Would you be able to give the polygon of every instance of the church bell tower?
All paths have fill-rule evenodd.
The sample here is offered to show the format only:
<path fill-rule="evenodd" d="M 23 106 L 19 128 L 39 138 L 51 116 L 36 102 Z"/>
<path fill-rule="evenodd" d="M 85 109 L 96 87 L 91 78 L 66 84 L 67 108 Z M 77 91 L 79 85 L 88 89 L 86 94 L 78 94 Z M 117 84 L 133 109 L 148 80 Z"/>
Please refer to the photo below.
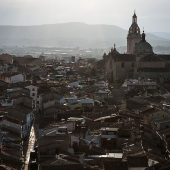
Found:
<path fill-rule="evenodd" d="M 137 17 L 135 11 L 134 14 L 132 17 L 132 23 L 129 29 L 127 37 L 127 54 L 131 54 L 134 53 L 134 48 L 141 40 L 140 28 L 139 27 L 137 23 Z"/>

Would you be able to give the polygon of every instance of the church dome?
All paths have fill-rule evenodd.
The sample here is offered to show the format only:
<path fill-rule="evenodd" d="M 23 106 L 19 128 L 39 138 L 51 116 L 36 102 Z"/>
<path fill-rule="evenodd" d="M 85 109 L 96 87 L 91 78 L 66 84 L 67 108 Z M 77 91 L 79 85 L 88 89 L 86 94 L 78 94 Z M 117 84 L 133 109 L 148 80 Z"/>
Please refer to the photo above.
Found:
<path fill-rule="evenodd" d="M 142 39 L 135 47 L 134 50 L 135 53 L 153 53 L 153 50 L 151 45 L 147 42 L 146 43 L 145 36 L 146 36 L 144 32 L 143 30 Z"/>

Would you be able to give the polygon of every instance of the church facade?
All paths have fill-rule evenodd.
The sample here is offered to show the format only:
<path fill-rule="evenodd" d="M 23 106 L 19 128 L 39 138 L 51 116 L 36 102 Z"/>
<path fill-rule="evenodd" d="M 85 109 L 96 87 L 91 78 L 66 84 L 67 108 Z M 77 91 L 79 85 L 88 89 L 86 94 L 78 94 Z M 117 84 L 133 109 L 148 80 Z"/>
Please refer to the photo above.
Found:
<path fill-rule="evenodd" d="M 137 23 L 137 17 L 135 13 L 132 17 L 132 23 L 129 29 L 127 37 L 127 50 L 126 54 L 120 54 L 116 49 L 115 45 L 107 55 L 105 53 L 103 56 L 103 60 L 102 60 L 97 63 L 101 64 L 98 67 L 102 64 L 105 70 L 105 73 L 108 74 L 113 75 L 115 79 L 123 80 L 127 78 L 132 78 L 151 79 L 155 80 L 159 82 L 168 81 L 170 80 L 170 55 L 158 55 L 153 52 L 153 48 L 152 47 L 146 40 L 146 36 L 144 32 L 144 30 L 142 34 L 140 33 L 140 29 Z"/>

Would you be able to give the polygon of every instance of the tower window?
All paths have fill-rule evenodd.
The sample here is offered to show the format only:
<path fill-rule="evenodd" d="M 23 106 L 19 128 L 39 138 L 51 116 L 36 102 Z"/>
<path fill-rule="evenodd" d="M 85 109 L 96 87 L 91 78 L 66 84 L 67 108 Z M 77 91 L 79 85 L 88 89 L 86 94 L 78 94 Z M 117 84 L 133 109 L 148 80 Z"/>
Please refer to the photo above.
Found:
<path fill-rule="evenodd" d="M 134 67 L 134 63 L 132 63 L 132 67 Z"/>
<path fill-rule="evenodd" d="M 121 64 L 122 68 L 124 68 L 124 63 Z"/>

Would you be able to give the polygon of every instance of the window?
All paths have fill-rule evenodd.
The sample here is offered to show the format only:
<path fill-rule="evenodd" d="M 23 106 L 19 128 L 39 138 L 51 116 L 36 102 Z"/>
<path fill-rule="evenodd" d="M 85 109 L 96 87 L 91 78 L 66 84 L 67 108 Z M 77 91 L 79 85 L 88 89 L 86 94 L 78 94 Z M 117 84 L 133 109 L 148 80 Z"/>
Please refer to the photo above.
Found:
<path fill-rule="evenodd" d="M 33 91 L 35 91 L 34 87 L 32 90 Z"/>
<path fill-rule="evenodd" d="M 57 113 L 60 113 L 60 110 L 56 110 Z"/>
<path fill-rule="evenodd" d="M 37 101 L 37 104 L 39 104 L 39 101 Z"/>
<path fill-rule="evenodd" d="M 164 118 L 164 115 L 163 116 Z"/>
<path fill-rule="evenodd" d="M 132 63 L 132 67 L 134 67 L 134 63 Z"/>
<path fill-rule="evenodd" d="M 32 93 L 32 96 L 35 96 L 35 93 Z"/>
<path fill-rule="evenodd" d="M 124 63 L 123 62 L 121 66 L 122 66 L 123 69 L 124 67 Z"/>

